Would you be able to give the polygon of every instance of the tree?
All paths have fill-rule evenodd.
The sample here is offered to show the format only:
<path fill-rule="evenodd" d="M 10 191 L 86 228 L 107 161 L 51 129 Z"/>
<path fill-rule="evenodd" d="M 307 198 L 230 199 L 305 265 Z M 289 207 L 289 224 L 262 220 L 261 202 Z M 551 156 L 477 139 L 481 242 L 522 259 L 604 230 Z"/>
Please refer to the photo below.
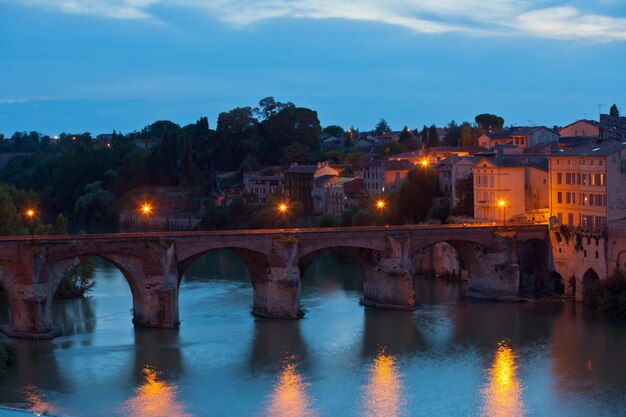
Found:
<path fill-rule="evenodd" d="M 620 113 L 618 108 L 615 103 L 610 108 L 610 116 L 615 117 L 620 117 Z"/>
<path fill-rule="evenodd" d="M 326 138 L 331 137 L 340 137 L 345 133 L 344 129 L 340 126 L 336 125 L 332 125 L 325 127 L 322 131 L 322 137 Z"/>
<path fill-rule="evenodd" d="M 68 233 L 67 227 L 68 228 L 69 223 L 67 218 L 61 213 L 59 213 L 57 217 L 56 222 L 54 228 L 54 234 L 59 235 L 63 235 Z"/>
<path fill-rule="evenodd" d="M 19 216 L 10 194 L 5 187 L 0 187 L 0 235 L 8 235 L 15 234 L 17 229 L 19 228 Z"/>
<path fill-rule="evenodd" d="M 435 124 L 431 125 L 428 131 L 428 139 L 429 147 L 435 147 L 439 145 L 439 139 L 437 131 Z"/>
<path fill-rule="evenodd" d="M 334 218 L 331 214 L 327 213 L 325 213 L 320 216 L 319 223 L 319 227 L 333 227 L 335 226 L 335 222 Z"/>
<path fill-rule="evenodd" d="M 384 118 L 381 118 L 379 122 L 375 125 L 374 133 L 378 136 L 382 135 L 392 130 L 391 129 L 391 128 L 387 122 Z"/>
<path fill-rule="evenodd" d="M 394 197 L 392 211 L 392 215 L 394 223 L 402 224 L 407 223 L 417 223 L 425 221 L 429 211 L 432 206 L 432 199 L 437 191 L 437 176 L 435 170 L 429 167 L 417 167 L 409 171 L 407 178 L 397 191 Z"/>
<path fill-rule="evenodd" d="M 116 199 L 114 194 L 101 188 L 101 182 L 98 181 L 85 186 L 84 193 L 76 202 L 74 212 L 80 224 L 116 224 L 117 220 L 116 203 Z"/>
<path fill-rule="evenodd" d="M 180 172 L 180 176 L 181 184 L 187 186 L 191 186 L 194 184 L 193 167 L 193 158 L 192 154 L 191 147 L 187 138 L 185 134 L 181 133 L 180 139 L 181 145 Z"/>
<path fill-rule="evenodd" d="M 474 217 L 474 200 L 473 177 L 472 173 L 469 176 L 456 180 L 455 187 L 457 196 L 459 200 L 452 210 L 452 214 L 462 216 Z"/>
<path fill-rule="evenodd" d="M 456 123 L 453 119 L 447 126 L 446 134 L 444 139 L 445 145 L 454 147 L 459 146 L 461 135 L 461 128 Z"/>
<path fill-rule="evenodd" d="M 290 145 L 284 148 L 283 160 L 287 163 L 301 163 L 306 162 L 307 156 L 307 151 L 306 147 L 298 142 L 292 142 Z"/>
<path fill-rule="evenodd" d="M 424 125 L 422 130 L 420 134 L 420 137 L 423 147 L 426 148 L 430 147 L 430 145 L 428 137 L 428 129 L 426 125 Z"/>
<path fill-rule="evenodd" d="M 486 113 L 476 115 L 475 120 L 476 124 L 481 127 L 485 131 L 490 132 L 497 131 L 501 131 L 504 124 L 504 120 L 502 117 L 492 114 Z"/>
<path fill-rule="evenodd" d="M 461 146 L 466 147 L 471 147 L 478 146 L 478 138 L 484 133 L 482 128 L 474 126 L 467 122 L 463 122 L 461 126 Z"/>
<path fill-rule="evenodd" d="M 77 298 L 82 297 L 92 291 L 96 284 L 94 280 L 95 274 L 95 267 L 93 261 L 89 258 L 88 258 L 72 268 L 64 276 L 55 294 L 55 298 L 66 299 Z"/>
<path fill-rule="evenodd" d="M 159 185 L 177 185 L 178 183 L 176 169 L 178 152 L 177 151 L 175 136 L 167 130 L 164 130 L 161 142 L 161 146 L 159 156 Z"/>
<path fill-rule="evenodd" d="M 413 139 L 414 138 L 412 132 L 408 127 L 409 126 L 404 126 L 404 127 L 401 132 L 399 138 L 399 142 L 406 144 L 410 143 Z"/>

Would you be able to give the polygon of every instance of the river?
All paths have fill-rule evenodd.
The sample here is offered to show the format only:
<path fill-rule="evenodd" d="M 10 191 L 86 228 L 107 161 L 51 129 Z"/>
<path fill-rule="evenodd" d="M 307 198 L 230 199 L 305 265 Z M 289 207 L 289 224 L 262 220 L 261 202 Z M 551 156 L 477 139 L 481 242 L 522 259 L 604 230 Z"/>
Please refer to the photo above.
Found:
<path fill-rule="evenodd" d="M 0 376 L 0 404 L 27 407 L 34 411 L 81 417 L 100 416 L 158 417 L 162 416 L 321 417 L 364 416 L 368 417 L 455 416 L 624 416 L 626 405 L 626 322 L 599 317 L 573 302 L 500 303 L 465 299 L 463 285 L 424 279 L 416 281 L 418 308 L 415 312 L 368 310 L 357 304 L 363 290 L 358 266 L 327 255 L 311 265 L 303 278 L 302 303 L 308 314 L 300 321 L 258 319 L 251 315 L 252 289 L 245 267 L 236 255 L 228 251 L 214 251 L 197 260 L 184 277 L 180 290 L 180 330 L 134 328 L 131 321 L 132 300 L 129 287 L 119 271 L 103 261 L 97 262 L 96 289 L 89 299 L 55 302 L 54 318 L 64 334 L 50 341 L 2 340 L 16 345 L 19 362 Z M 0 303 L 0 323 L 7 323 L 7 305 Z"/>

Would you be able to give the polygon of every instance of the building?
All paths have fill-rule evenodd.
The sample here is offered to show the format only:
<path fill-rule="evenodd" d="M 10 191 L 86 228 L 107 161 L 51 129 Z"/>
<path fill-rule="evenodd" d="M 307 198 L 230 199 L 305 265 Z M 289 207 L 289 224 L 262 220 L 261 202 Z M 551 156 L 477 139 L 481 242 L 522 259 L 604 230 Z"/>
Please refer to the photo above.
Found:
<path fill-rule="evenodd" d="M 464 179 L 472 175 L 474 165 L 483 158 L 481 157 L 464 156 L 460 157 L 454 156 L 456 157 L 452 157 L 451 176 L 451 206 L 454 207 L 459 203 L 460 197 L 459 192 L 457 189 L 457 182 L 462 179 Z"/>
<path fill-rule="evenodd" d="M 340 178 L 330 183 L 329 187 L 325 191 L 325 212 L 335 216 L 340 215 L 345 209 L 356 209 L 362 205 L 367 198 L 363 185 L 363 179 L 347 178 Z"/>
<path fill-rule="evenodd" d="M 376 196 L 388 191 L 392 191 L 398 188 L 406 178 L 409 170 L 413 168 L 414 164 L 407 160 L 373 160 L 366 163 L 364 169 L 364 182 L 366 192 L 371 196 Z"/>
<path fill-rule="evenodd" d="M 562 137 L 569 137 L 596 138 L 600 138 L 600 124 L 595 121 L 582 119 L 584 120 L 579 120 L 564 127 L 559 130 L 559 135 Z"/>
<path fill-rule="evenodd" d="M 326 192 L 329 187 L 340 179 L 339 175 L 328 174 L 320 176 L 314 179 L 313 194 L 313 213 L 317 215 L 326 212 Z"/>
<path fill-rule="evenodd" d="M 619 259 L 620 249 L 609 243 L 617 238 L 612 237 L 612 229 L 621 230 L 619 226 L 626 218 L 626 143 L 614 141 L 606 141 L 601 143 L 583 146 L 567 151 L 561 151 L 549 156 L 550 178 L 550 210 L 552 229 L 551 238 L 556 271 L 564 281 L 566 293 L 582 300 L 584 290 L 595 280 L 602 279 L 612 272 L 616 265 L 609 264 L 609 259 Z"/>
<path fill-rule="evenodd" d="M 525 149 L 531 149 L 539 146 L 543 146 L 551 143 L 558 144 L 559 140 L 559 133 L 544 126 L 524 126 L 511 128 L 507 131 L 494 133 L 490 132 L 483 135 L 478 139 L 478 145 L 490 149 L 497 145 L 513 145 Z"/>
<path fill-rule="evenodd" d="M 298 201 L 304 206 L 304 215 L 312 215 L 314 212 L 314 199 L 313 194 L 314 184 L 314 180 L 319 177 L 326 175 L 338 176 L 338 171 L 332 168 L 326 163 L 319 163 L 316 165 L 293 165 L 284 172 L 284 183 L 286 196 L 290 202 Z"/>
<path fill-rule="evenodd" d="M 622 185 L 626 179 L 626 144 L 619 142 L 610 141 L 584 146 L 568 151 L 563 151 L 550 155 L 550 203 L 551 215 L 558 219 L 559 223 L 586 231 L 601 231 L 606 228 L 608 222 L 620 220 L 626 218 L 626 185 Z"/>
<path fill-rule="evenodd" d="M 268 197 L 273 196 L 280 198 L 284 197 L 284 177 L 281 175 L 259 175 L 258 173 L 250 172 L 244 172 L 243 176 L 244 192 L 254 195 L 257 201 L 265 201 Z"/>
<path fill-rule="evenodd" d="M 548 167 L 546 161 L 539 158 L 535 160 L 505 157 L 497 158 L 484 158 L 473 165 L 474 183 L 474 218 L 484 222 L 515 222 L 547 220 L 548 196 Z"/>
<path fill-rule="evenodd" d="M 486 151 L 485 147 L 431 147 L 414 151 L 406 152 L 390 156 L 386 159 L 391 160 L 407 160 L 411 162 L 415 165 L 421 164 L 425 161 L 429 164 L 436 164 L 451 156 L 469 156 Z"/>

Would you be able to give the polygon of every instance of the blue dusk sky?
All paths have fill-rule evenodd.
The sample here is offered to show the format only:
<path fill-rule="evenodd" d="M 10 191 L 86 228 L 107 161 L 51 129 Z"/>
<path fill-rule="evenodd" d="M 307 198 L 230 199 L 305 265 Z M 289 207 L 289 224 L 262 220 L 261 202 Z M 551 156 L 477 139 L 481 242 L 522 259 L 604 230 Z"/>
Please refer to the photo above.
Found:
<path fill-rule="evenodd" d="M 0 134 L 34 130 L 53 135 L 62 132 L 103 132 L 139 130 L 158 119 L 168 119 L 183 125 L 206 115 L 213 129 L 218 114 L 238 106 L 256 106 L 261 98 L 270 96 L 316 110 L 323 125 L 337 124 L 369 131 L 382 116 L 396 129 L 474 119 L 475 114 L 489 112 L 504 116 L 506 124 L 564 125 L 580 118 L 597 118 L 600 104 L 605 113 L 613 102 L 626 113 L 626 0 L 611 0 L 0 0 Z"/>

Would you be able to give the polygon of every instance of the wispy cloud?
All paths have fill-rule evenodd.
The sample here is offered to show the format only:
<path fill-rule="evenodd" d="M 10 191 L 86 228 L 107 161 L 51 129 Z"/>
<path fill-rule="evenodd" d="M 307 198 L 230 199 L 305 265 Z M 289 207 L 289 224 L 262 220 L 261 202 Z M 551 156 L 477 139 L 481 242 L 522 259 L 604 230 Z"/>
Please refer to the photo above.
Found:
<path fill-rule="evenodd" d="M 154 6 L 180 7 L 203 12 L 228 24 L 242 27 L 266 20 L 282 18 L 317 19 L 341 19 L 376 22 L 403 27 L 416 32 L 432 34 L 450 32 L 459 32 L 480 35 L 497 35 L 528 36 L 566 40 L 609 41 L 626 41 L 626 16 L 612 16 L 593 11 L 594 5 L 605 4 L 607 0 L 587 1 L 584 10 L 574 5 L 573 1 L 519 0 L 304 0 L 11 0 L 24 5 L 75 14 L 91 15 L 119 19 L 155 19 Z"/>

